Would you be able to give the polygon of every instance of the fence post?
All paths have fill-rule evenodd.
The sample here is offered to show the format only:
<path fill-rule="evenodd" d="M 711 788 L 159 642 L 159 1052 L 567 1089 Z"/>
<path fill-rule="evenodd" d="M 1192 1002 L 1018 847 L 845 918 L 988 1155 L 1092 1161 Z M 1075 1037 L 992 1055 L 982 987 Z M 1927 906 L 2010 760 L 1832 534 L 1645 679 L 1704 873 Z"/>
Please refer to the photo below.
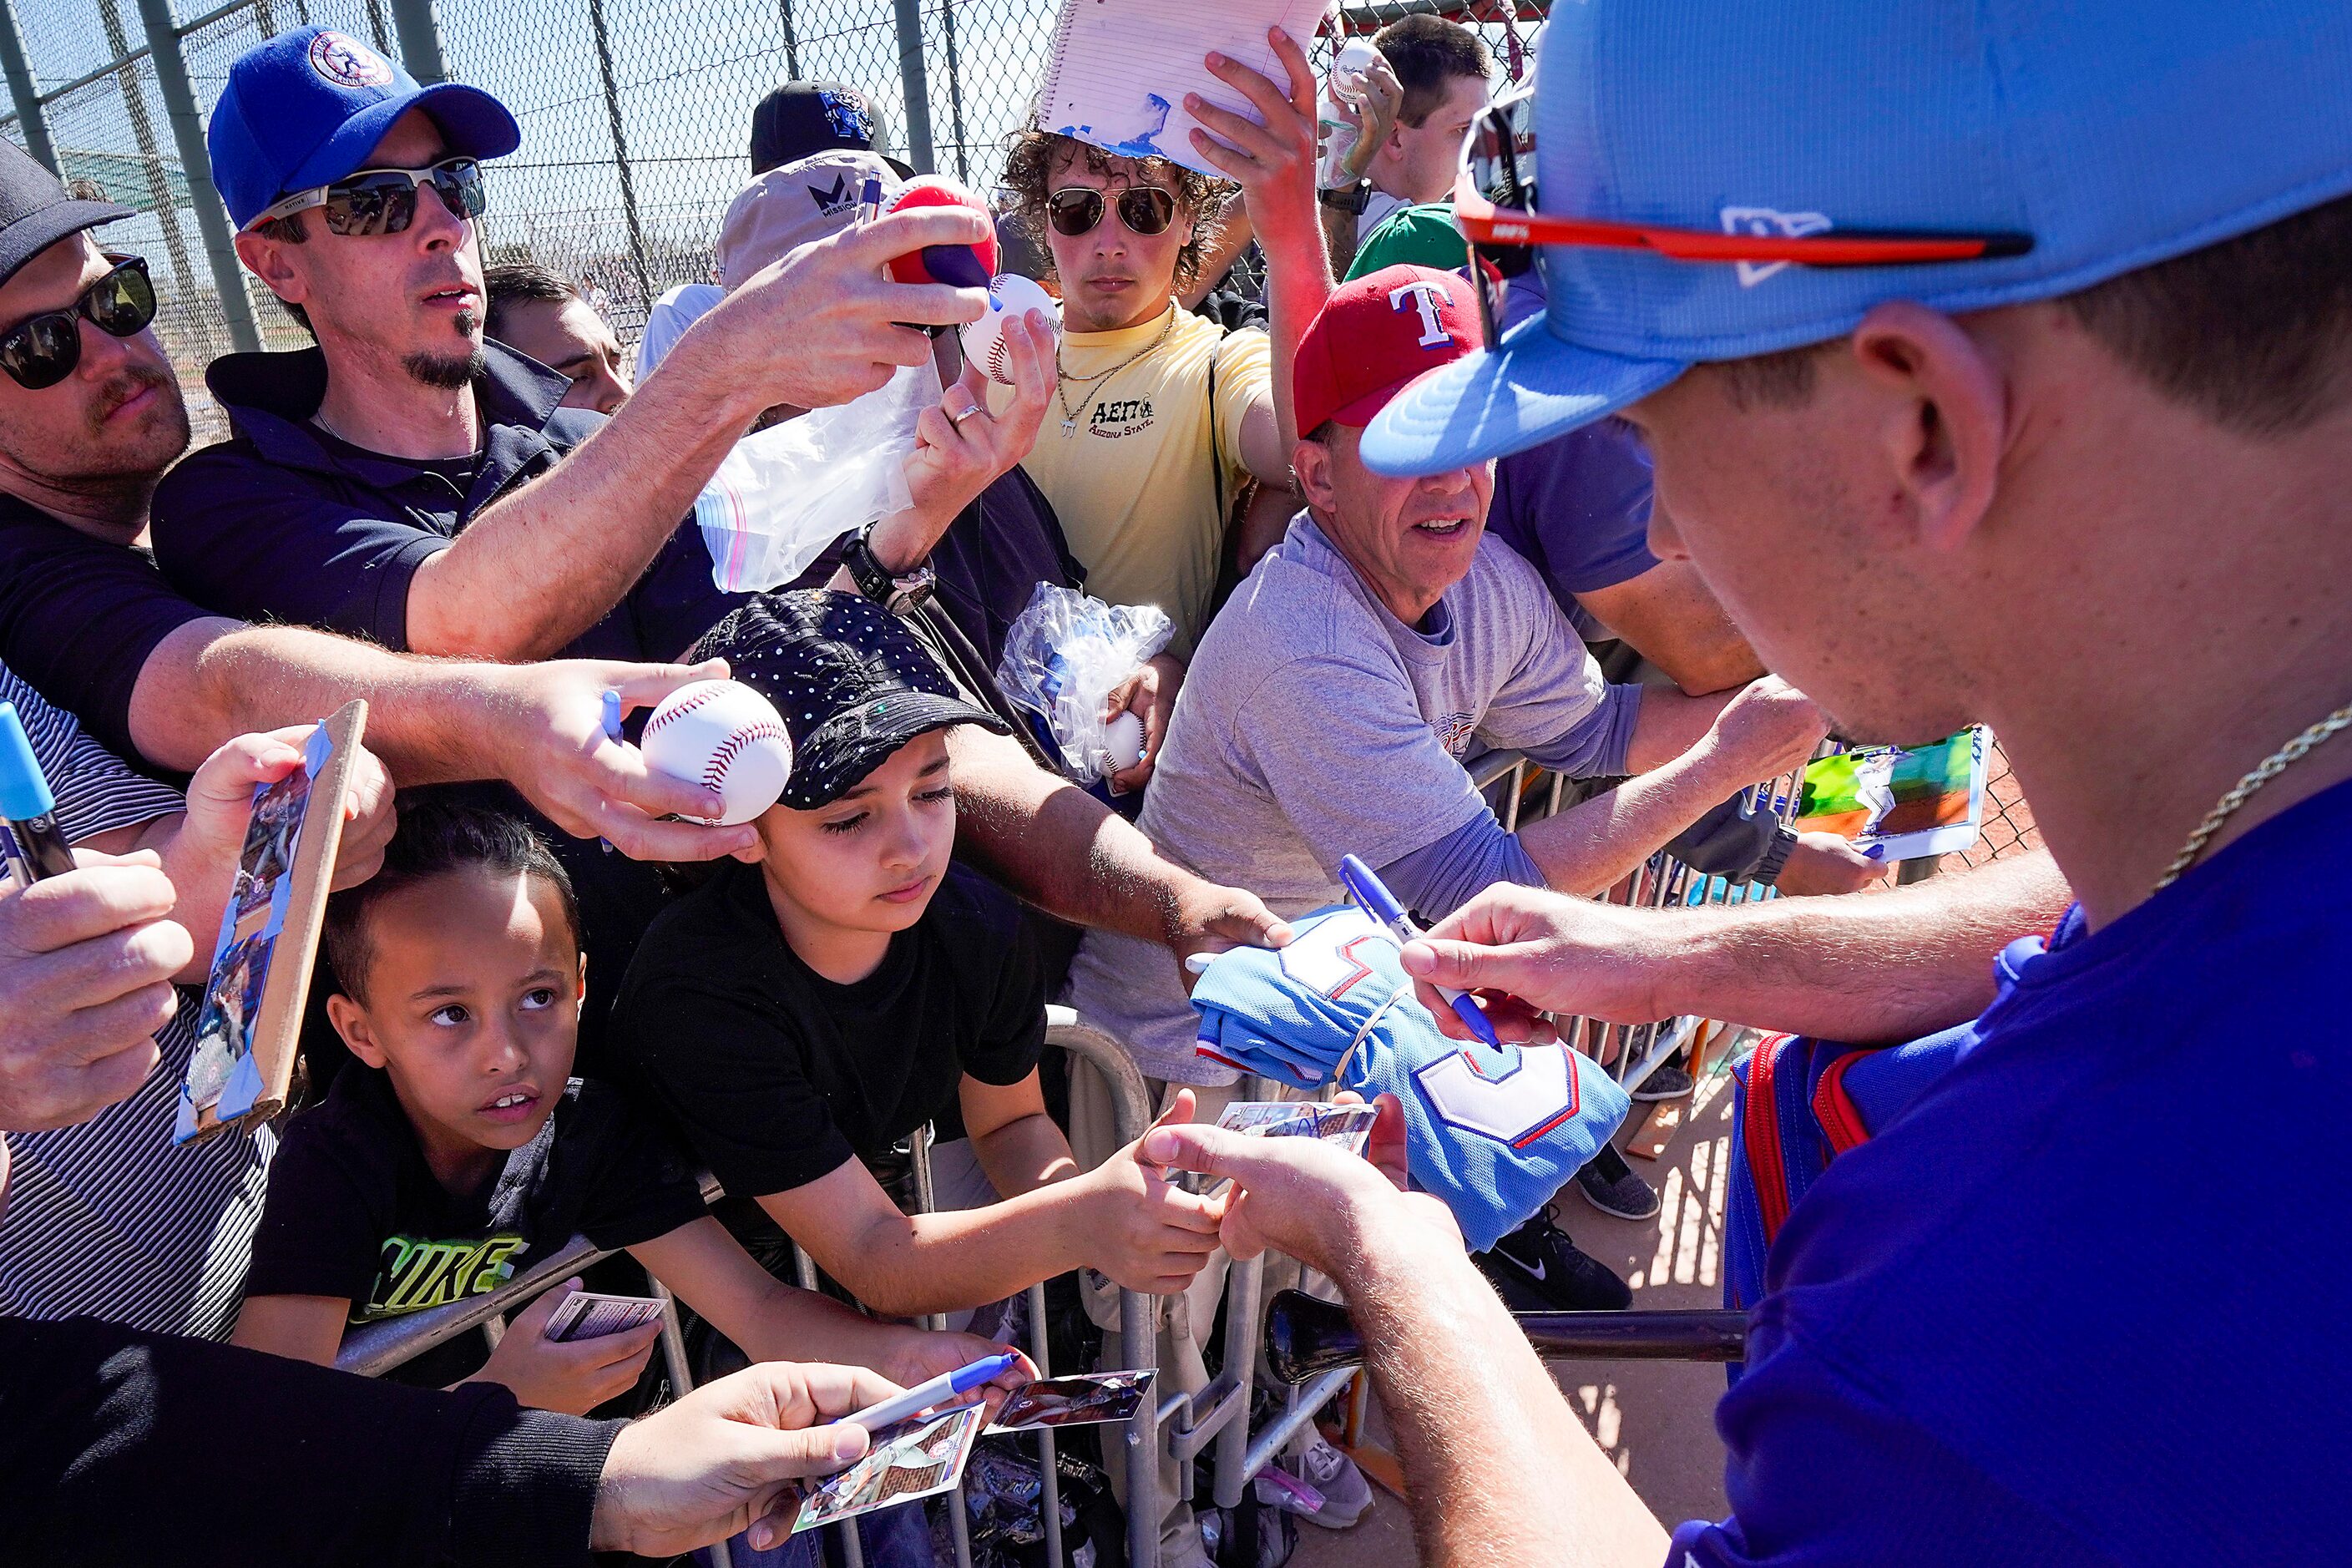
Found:
<path fill-rule="evenodd" d="M 441 47 L 432 0 L 391 0 L 394 24 L 404 67 L 420 83 L 430 86 L 446 80 L 448 75 Z"/>
<path fill-rule="evenodd" d="M 169 0 L 138 0 L 142 21 L 215 289 L 222 316 L 234 349 L 257 352 L 261 346 L 223 205 L 211 178 L 203 123 L 190 83 L 181 38 Z M 176 238 L 179 227 L 171 205 L 168 181 L 160 177 L 160 213 L 167 237 Z M 134 126 L 142 132 L 142 151 L 152 156 L 152 135 L 145 132 L 145 113 L 131 83 Z M 184 290 L 194 282 L 184 268 L 179 275 Z M 111 0 L 100 9 L 110 19 L 113 14 Z"/>
<path fill-rule="evenodd" d="M 940 7 L 943 26 L 953 144 L 955 148 L 959 179 L 968 183 L 970 178 L 967 135 L 964 120 L 959 55 L 955 27 L 953 0 L 941 0 Z"/>
<path fill-rule="evenodd" d="M 27 149 L 36 159 L 63 177 L 49 135 L 45 112 L 24 49 L 14 0 L 0 0 L 0 66 L 16 108 L 18 123 L 23 127 Z"/>
<path fill-rule="evenodd" d="M 629 237 L 632 264 L 646 310 L 655 300 L 631 172 L 603 0 L 590 0 L 590 17 L 622 196 L 625 219 Z"/>
<path fill-rule="evenodd" d="M 895 22 L 906 108 L 909 163 L 920 174 L 935 173 L 934 149 L 928 98 L 928 77 L 921 36 L 920 0 L 895 0 Z"/>
<path fill-rule="evenodd" d="M 786 56 L 788 79 L 799 79 L 800 76 L 796 34 L 793 15 L 791 0 L 778 0 Z"/>

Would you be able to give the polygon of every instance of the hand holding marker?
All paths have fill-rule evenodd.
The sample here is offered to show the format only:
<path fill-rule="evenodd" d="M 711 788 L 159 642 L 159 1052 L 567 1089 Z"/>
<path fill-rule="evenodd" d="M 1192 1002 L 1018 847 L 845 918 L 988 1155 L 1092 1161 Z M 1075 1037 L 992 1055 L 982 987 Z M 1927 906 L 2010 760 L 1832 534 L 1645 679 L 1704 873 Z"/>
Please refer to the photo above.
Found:
<path fill-rule="evenodd" d="M 1005 1352 L 981 1359 L 953 1372 L 937 1376 L 843 1419 L 864 1427 L 869 1434 L 990 1383 L 1021 1363 L 1018 1353 Z"/>
<path fill-rule="evenodd" d="M 1423 934 L 1372 870 L 1357 856 L 1344 855 L 1338 871 L 1353 901 L 1376 921 L 1384 927 L 1402 947 Z M 1499 1055 L 1505 1049 L 1484 1012 L 1472 998 L 1459 991 L 1441 986 L 1435 988 L 1459 1018 L 1481 1042 Z"/>
<path fill-rule="evenodd" d="M 13 704 L 0 700 L 0 819 L 5 819 L 13 844 L 8 858 L 9 868 L 23 887 L 74 869 L 72 852 L 55 821 L 56 802 Z"/>

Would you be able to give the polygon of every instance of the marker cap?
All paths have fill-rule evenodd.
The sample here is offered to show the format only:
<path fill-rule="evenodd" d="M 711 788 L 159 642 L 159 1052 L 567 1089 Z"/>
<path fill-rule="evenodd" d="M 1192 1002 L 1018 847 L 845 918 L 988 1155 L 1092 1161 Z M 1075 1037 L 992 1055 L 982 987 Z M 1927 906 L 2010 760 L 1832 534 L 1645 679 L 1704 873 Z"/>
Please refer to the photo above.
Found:
<path fill-rule="evenodd" d="M 16 822 L 51 815 L 57 804 L 13 703 L 0 700 L 0 816 Z"/>

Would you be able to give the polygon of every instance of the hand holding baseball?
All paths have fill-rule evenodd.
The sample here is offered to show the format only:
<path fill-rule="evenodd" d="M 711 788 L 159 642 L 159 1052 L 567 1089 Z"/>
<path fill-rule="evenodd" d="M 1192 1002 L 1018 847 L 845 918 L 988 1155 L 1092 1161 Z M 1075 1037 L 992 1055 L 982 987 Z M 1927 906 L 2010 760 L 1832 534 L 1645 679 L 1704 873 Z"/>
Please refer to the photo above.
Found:
<path fill-rule="evenodd" d="M 1027 316 L 1001 323 L 1001 357 L 1010 371 L 1014 392 L 1004 406 L 992 414 L 987 398 L 988 380 L 977 364 L 968 363 L 937 406 L 924 410 L 918 419 L 916 449 L 906 460 L 905 471 L 913 502 L 909 510 L 878 521 L 868 544 L 886 569 L 904 573 L 921 563 L 953 521 L 987 486 L 1026 457 L 1034 445 L 1054 387 L 1055 336 L 1051 325 Z"/>

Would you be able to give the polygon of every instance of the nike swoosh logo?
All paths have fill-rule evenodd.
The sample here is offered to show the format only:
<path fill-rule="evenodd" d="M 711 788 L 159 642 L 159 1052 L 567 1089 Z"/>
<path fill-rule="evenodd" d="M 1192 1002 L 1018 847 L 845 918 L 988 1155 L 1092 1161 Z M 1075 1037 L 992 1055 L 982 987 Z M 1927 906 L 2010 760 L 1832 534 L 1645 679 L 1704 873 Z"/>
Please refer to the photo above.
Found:
<path fill-rule="evenodd" d="M 1531 1265 L 1507 1253 L 1499 1253 L 1501 1257 L 1540 1282 L 1547 1279 L 1547 1266 L 1540 1261 Z"/>

